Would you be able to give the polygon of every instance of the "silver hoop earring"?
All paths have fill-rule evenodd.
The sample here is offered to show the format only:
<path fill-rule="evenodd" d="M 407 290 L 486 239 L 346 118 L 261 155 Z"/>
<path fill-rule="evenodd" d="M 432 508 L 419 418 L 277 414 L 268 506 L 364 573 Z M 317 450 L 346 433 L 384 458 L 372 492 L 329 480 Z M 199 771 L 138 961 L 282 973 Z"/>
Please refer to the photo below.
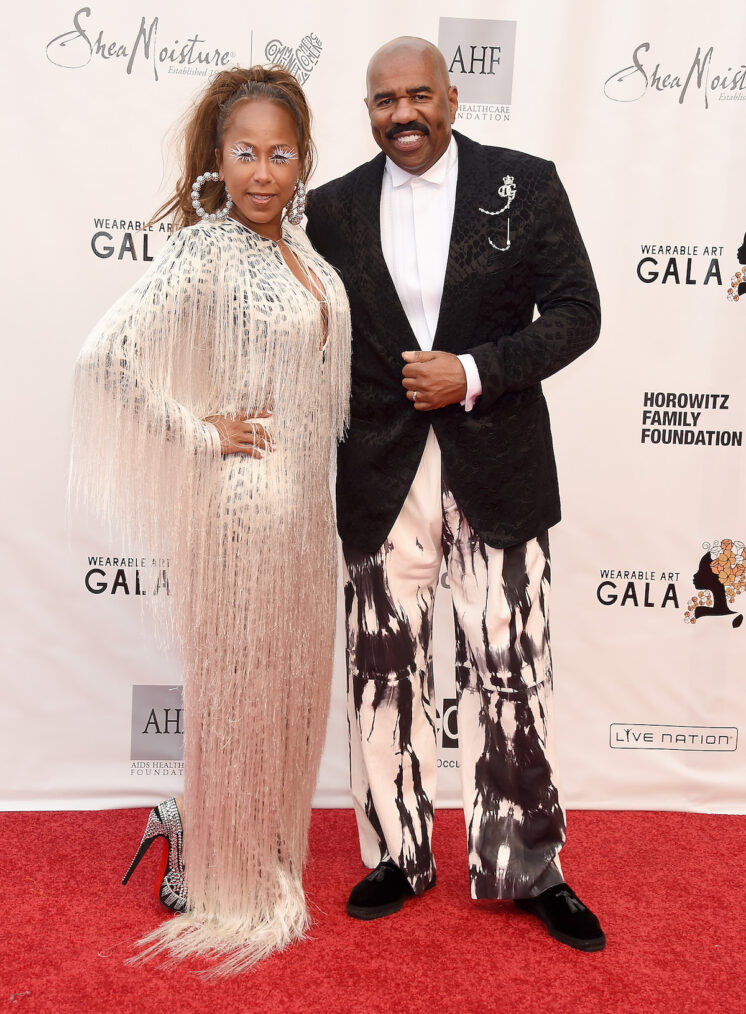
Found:
<path fill-rule="evenodd" d="M 293 225 L 299 225 L 305 212 L 306 198 L 305 188 L 302 181 L 298 178 L 293 197 L 286 207 L 287 211 L 287 219 Z"/>
<path fill-rule="evenodd" d="M 200 191 L 203 185 L 208 182 L 217 181 L 220 179 L 219 173 L 215 172 L 207 172 L 197 177 L 193 183 L 191 193 L 192 205 L 198 217 L 207 221 L 221 221 L 227 218 L 233 204 L 233 201 L 226 187 L 226 204 L 218 211 L 213 213 L 209 213 L 205 211 L 200 202 Z"/>

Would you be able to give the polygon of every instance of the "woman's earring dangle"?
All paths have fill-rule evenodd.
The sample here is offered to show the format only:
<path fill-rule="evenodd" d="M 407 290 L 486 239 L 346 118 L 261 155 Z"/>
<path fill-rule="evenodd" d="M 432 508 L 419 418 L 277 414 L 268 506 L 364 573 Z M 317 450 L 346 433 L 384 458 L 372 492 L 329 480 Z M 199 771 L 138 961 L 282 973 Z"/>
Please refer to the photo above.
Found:
<path fill-rule="evenodd" d="M 208 182 L 218 181 L 220 177 L 218 172 L 206 172 L 196 178 L 192 185 L 191 195 L 192 205 L 198 217 L 207 221 L 221 221 L 227 218 L 233 204 L 233 201 L 226 187 L 226 203 L 219 211 L 211 213 L 206 212 L 200 202 L 200 191 L 203 185 Z"/>
<path fill-rule="evenodd" d="M 304 183 L 298 178 L 292 200 L 287 206 L 287 217 L 289 222 L 293 225 L 299 225 L 305 212 L 306 198 Z"/>

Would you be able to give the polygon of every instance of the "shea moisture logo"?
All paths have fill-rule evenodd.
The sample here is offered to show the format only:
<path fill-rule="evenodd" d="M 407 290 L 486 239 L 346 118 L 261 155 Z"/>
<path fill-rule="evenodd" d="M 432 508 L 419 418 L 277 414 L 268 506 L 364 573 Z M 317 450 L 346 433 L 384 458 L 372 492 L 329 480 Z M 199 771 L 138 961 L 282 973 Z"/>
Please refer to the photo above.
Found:
<path fill-rule="evenodd" d="M 742 447 L 743 430 L 724 427 L 722 413 L 730 410 L 730 395 L 726 393 L 674 392 L 648 391 L 643 394 L 641 440 L 642 444 L 661 444 L 679 446 L 695 446 Z"/>
<path fill-rule="evenodd" d="M 319 61 L 322 49 L 322 43 L 317 35 L 310 33 L 302 38 L 297 47 L 285 46 L 279 39 L 274 39 L 265 46 L 265 55 L 267 62 L 277 64 L 288 70 L 303 86 L 308 80 L 313 70 Z"/>
<path fill-rule="evenodd" d="M 607 79 L 604 85 L 604 93 L 610 100 L 618 102 L 633 102 L 641 99 L 650 92 L 677 97 L 679 105 L 688 100 L 699 100 L 709 110 L 711 101 L 746 101 L 746 63 L 716 61 L 713 47 L 698 46 L 693 58 L 677 66 L 669 67 L 653 61 L 650 42 L 643 42 L 633 50 L 631 64 L 618 70 Z"/>
<path fill-rule="evenodd" d="M 127 74 L 131 76 L 134 65 L 143 63 L 150 66 L 155 80 L 159 80 L 159 70 L 167 73 L 205 77 L 235 60 L 235 52 L 213 47 L 196 33 L 185 38 L 161 37 L 159 33 L 159 17 L 154 17 L 149 21 L 143 15 L 138 28 L 125 40 L 114 38 L 105 31 L 90 23 L 92 8 L 85 7 L 77 10 L 72 19 L 73 28 L 51 39 L 46 48 L 47 59 L 56 66 L 67 69 L 79 69 L 85 67 L 95 59 L 124 66 Z"/>

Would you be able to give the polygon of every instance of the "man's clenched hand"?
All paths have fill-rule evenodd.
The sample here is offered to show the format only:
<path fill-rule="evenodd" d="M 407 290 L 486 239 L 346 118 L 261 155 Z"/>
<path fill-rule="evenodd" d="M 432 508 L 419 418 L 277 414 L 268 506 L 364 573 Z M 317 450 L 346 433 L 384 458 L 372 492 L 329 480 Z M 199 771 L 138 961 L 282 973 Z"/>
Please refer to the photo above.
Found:
<path fill-rule="evenodd" d="M 415 409 L 419 411 L 429 411 L 455 403 L 461 403 L 466 397 L 467 384 L 465 371 L 457 356 L 443 351 L 418 351 L 405 351 L 402 356 L 406 364 L 403 368 L 403 386 L 406 390 L 406 395 L 413 403 Z"/>

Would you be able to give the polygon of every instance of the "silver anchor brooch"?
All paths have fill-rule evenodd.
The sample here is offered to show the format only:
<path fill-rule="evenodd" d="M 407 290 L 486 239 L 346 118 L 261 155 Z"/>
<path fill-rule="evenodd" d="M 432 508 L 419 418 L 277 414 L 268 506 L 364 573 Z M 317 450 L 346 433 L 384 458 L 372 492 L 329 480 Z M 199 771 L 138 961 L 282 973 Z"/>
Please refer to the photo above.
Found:
<path fill-rule="evenodd" d="M 514 181 L 514 177 L 507 175 L 503 177 L 503 185 L 497 190 L 500 197 L 505 198 L 505 204 L 499 210 L 491 211 L 480 207 L 479 211 L 484 214 L 492 216 L 497 216 L 502 214 L 509 209 L 515 197 L 517 189 Z M 499 251 L 506 251 L 511 247 L 510 232 L 510 220 L 508 215 L 506 226 L 506 246 L 499 246 L 488 236 L 488 241 L 493 248 Z"/>

